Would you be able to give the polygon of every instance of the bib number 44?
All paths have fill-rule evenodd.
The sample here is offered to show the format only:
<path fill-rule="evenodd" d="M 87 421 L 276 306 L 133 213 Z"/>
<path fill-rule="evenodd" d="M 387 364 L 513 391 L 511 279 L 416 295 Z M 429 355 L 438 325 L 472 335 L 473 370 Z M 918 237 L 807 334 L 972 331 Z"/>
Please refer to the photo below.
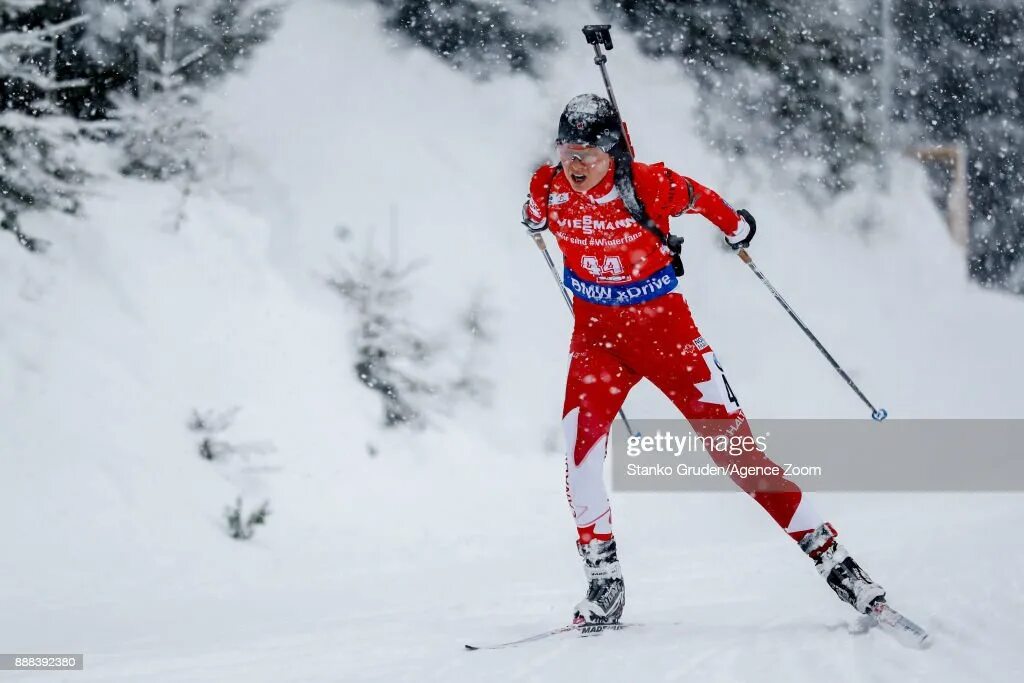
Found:
<path fill-rule="evenodd" d="M 606 256 L 602 259 L 592 255 L 584 255 L 581 260 L 581 265 L 583 269 L 600 281 L 612 282 L 626 280 L 625 271 L 620 257 L 613 255 Z"/>

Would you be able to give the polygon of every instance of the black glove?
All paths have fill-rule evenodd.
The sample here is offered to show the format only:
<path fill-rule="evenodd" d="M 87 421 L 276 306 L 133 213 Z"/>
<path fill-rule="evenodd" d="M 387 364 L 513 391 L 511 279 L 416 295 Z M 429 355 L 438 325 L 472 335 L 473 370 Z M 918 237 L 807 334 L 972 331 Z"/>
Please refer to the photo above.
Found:
<path fill-rule="evenodd" d="M 756 233 L 756 222 L 753 216 L 745 209 L 741 209 L 736 212 L 744 221 L 749 230 L 744 230 L 742 225 L 739 226 L 739 230 L 737 234 L 737 238 L 732 238 L 726 237 L 726 241 L 733 250 L 737 250 L 741 248 L 745 248 L 749 246 Z"/>

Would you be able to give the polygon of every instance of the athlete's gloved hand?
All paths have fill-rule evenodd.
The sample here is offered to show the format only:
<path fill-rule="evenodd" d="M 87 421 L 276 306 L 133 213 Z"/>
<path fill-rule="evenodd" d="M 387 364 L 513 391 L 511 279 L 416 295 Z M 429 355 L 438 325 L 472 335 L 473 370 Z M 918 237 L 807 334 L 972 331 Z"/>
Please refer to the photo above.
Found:
<path fill-rule="evenodd" d="M 741 248 L 745 248 L 749 246 L 756 233 L 756 221 L 749 211 L 741 209 L 736 212 L 742 219 L 738 226 L 737 233 L 732 237 L 726 236 L 726 241 L 733 250 L 737 250 Z"/>
<path fill-rule="evenodd" d="M 522 223 L 530 233 L 538 233 L 547 229 L 547 221 L 534 199 L 532 197 L 524 204 L 522 212 L 523 218 Z"/>

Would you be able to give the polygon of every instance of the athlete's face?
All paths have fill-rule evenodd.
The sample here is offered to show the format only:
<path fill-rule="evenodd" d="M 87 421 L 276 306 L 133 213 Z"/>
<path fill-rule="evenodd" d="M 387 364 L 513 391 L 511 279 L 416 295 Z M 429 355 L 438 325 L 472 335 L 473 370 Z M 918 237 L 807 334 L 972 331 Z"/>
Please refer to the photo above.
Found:
<path fill-rule="evenodd" d="M 571 144 L 562 144 L 557 147 L 558 155 L 571 186 L 576 192 L 585 192 L 593 188 L 605 177 L 610 167 L 611 159 L 610 155 L 598 148 L 585 145 Z"/>

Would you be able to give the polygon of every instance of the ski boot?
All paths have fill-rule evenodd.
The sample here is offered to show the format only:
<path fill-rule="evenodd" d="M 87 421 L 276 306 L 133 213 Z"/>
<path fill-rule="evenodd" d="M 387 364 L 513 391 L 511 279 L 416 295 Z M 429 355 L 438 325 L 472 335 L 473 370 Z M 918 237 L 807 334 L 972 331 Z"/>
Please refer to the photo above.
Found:
<path fill-rule="evenodd" d="M 584 561 L 585 573 L 589 583 L 586 597 L 576 606 L 573 621 L 573 625 L 608 624 L 617 624 L 623 612 L 625 601 L 624 583 L 617 557 L 616 543 L 614 539 L 603 541 L 595 539 L 586 544 L 577 541 L 578 551 Z"/>
<path fill-rule="evenodd" d="M 826 522 L 813 531 L 807 533 L 799 542 L 801 549 L 814 561 L 817 570 L 840 599 L 854 607 L 859 613 L 866 614 L 872 613 L 873 607 L 885 605 L 885 591 L 883 587 L 873 582 L 866 572 L 856 563 L 843 546 L 836 541 L 836 533 L 833 527 Z"/>

